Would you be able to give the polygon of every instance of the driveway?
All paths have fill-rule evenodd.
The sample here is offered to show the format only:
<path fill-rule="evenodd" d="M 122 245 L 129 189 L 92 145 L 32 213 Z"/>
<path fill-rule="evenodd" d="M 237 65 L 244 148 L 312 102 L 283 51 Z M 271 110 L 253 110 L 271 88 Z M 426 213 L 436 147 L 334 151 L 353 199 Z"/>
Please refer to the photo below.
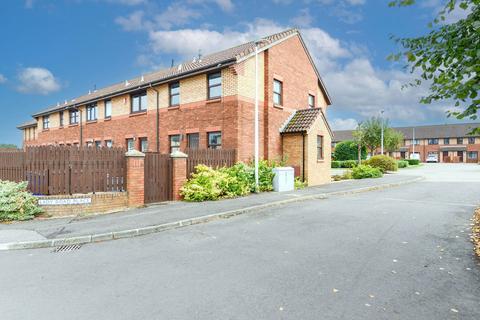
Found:
<path fill-rule="evenodd" d="M 54 253 L 48 249 L 0 252 L 0 308 L 4 319 L 280 319 L 480 319 L 480 267 L 469 240 L 470 220 L 473 210 L 480 203 L 480 165 L 438 165 L 412 169 L 412 173 L 426 175 L 426 181 L 389 189 L 327 199 L 301 202 L 215 222 L 146 236 L 84 246 L 77 251 Z M 406 169 L 397 174 L 408 174 Z"/>

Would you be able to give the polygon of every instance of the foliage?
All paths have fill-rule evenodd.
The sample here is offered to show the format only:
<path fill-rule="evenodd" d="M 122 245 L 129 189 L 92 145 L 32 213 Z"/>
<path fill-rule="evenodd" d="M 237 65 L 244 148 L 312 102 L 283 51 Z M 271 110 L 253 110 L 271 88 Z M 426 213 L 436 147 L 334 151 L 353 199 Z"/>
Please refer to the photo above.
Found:
<path fill-rule="evenodd" d="M 197 201 L 216 200 L 224 198 L 229 198 L 246 195 L 251 192 L 255 191 L 254 167 L 252 165 L 239 162 L 233 166 L 220 168 L 216 170 L 204 165 L 198 165 L 191 179 L 189 179 L 181 189 L 181 194 L 186 201 Z M 269 191 L 273 190 L 273 176 L 274 178 L 273 167 L 279 165 L 275 161 L 259 161 L 259 191 Z"/>
<path fill-rule="evenodd" d="M 375 178 L 378 178 L 382 176 L 382 173 L 380 169 L 372 167 L 368 165 L 364 165 L 362 164 L 352 169 L 352 175 L 353 179 Z"/>
<path fill-rule="evenodd" d="M 28 182 L 22 182 L 18 183 L 0 180 L 0 221 L 27 220 L 31 219 L 42 212 L 43 210 L 37 206 L 37 198 L 28 192 L 27 189 Z"/>
<path fill-rule="evenodd" d="M 358 160 L 358 145 L 355 141 L 349 140 L 345 141 L 343 141 L 336 144 L 334 152 L 334 156 L 335 160 L 341 161 L 348 160 Z M 367 152 L 365 147 L 364 145 L 361 149 L 361 159 L 366 159 Z"/>
<path fill-rule="evenodd" d="M 405 68 L 409 68 L 411 73 L 417 72 L 419 76 L 408 85 L 414 87 L 421 86 L 423 82 L 428 82 L 430 86 L 429 94 L 420 99 L 420 103 L 429 104 L 435 101 L 454 100 L 457 111 L 451 110 L 447 112 L 448 116 L 454 116 L 459 119 L 469 118 L 477 119 L 480 106 L 480 99 L 478 95 L 480 88 L 480 0 L 447 0 L 445 6 L 429 25 L 430 30 L 428 34 L 414 38 L 405 38 L 391 37 L 403 47 L 403 51 L 389 56 L 390 60 L 398 61 L 404 56 L 408 62 Z M 463 11 L 468 15 L 464 18 L 450 23 L 446 22 L 447 15 L 454 12 Z M 415 0 L 397 0 L 390 2 L 390 6 L 405 6 L 413 4 Z M 480 133 L 480 128 L 476 128 L 473 132 Z"/>
<path fill-rule="evenodd" d="M 398 149 L 404 138 L 402 133 L 391 128 L 389 124 L 388 120 L 385 120 L 380 117 L 372 117 L 359 125 L 357 129 L 353 133 L 354 139 L 363 146 L 367 148 L 372 155 L 374 154 L 377 149 L 381 146 L 381 137 L 382 125 L 383 123 L 384 139 L 384 149 L 388 151 L 394 151 Z"/>
<path fill-rule="evenodd" d="M 332 177 L 334 181 L 336 181 L 347 180 L 352 179 L 352 171 L 348 170 L 341 175 L 335 175 Z"/>
<path fill-rule="evenodd" d="M 384 173 L 388 171 L 397 171 L 398 169 L 397 161 L 393 158 L 389 157 L 385 155 L 376 155 L 365 161 L 364 160 L 364 164 L 379 169 Z"/>
<path fill-rule="evenodd" d="M 404 160 L 398 160 L 397 162 L 398 168 L 404 168 L 408 167 L 409 164 L 408 161 Z"/>
<path fill-rule="evenodd" d="M 356 166 L 358 164 L 356 160 L 347 160 L 343 161 L 332 161 L 331 164 L 331 168 L 352 168 Z"/>
<path fill-rule="evenodd" d="M 296 177 L 294 181 L 294 188 L 297 189 L 302 189 L 306 187 L 308 186 L 306 185 L 308 185 L 306 181 L 302 181 L 299 177 Z"/>
<path fill-rule="evenodd" d="M 17 149 L 17 146 L 14 144 L 0 144 L 0 149 Z"/>
<path fill-rule="evenodd" d="M 406 161 L 407 161 L 409 165 L 418 165 L 420 164 L 420 160 L 418 159 L 406 159 Z"/>

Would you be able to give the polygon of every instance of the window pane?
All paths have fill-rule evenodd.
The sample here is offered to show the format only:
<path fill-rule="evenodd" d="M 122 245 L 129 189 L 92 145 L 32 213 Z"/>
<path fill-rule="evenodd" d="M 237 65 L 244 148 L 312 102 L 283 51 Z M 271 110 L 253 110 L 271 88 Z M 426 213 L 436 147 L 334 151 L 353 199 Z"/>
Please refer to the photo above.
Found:
<path fill-rule="evenodd" d="M 219 97 L 221 96 L 221 92 L 222 90 L 221 86 L 217 86 L 209 88 L 209 96 L 210 98 Z"/>
<path fill-rule="evenodd" d="M 140 139 L 141 147 L 141 152 L 147 152 L 148 150 L 148 142 L 147 138 L 142 138 Z"/>
<path fill-rule="evenodd" d="M 274 92 L 273 97 L 274 104 L 279 105 L 281 104 L 281 98 L 280 94 L 276 93 L 275 94 Z"/>
<path fill-rule="evenodd" d="M 180 93 L 180 89 L 178 81 L 177 83 L 172 83 L 170 86 L 170 93 L 171 95 L 178 94 Z"/>
<path fill-rule="evenodd" d="M 221 84 L 221 73 L 216 73 L 214 74 L 210 74 L 208 77 L 209 81 L 209 86 L 211 86 Z"/>
<path fill-rule="evenodd" d="M 105 103 L 105 118 L 111 117 L 112 107 L 112 105 L 111 100 L 107 100 Z"/>
<path fill-rule="evenodd" d="M 222 141 L 221 132 L 210 132 L 212 133 L 208 133 L 208 147 L 214 149 L 220 149 L 221 147 Z"/>
<path fill-rule="evenodd" d="M 114 145 L 113 144 L 112 140 L 106 140 L 105 143 L 106 147 L 110 148 Z"/>
<path fill-rule="evenodd" d="M 180 96 L 178 95 L 173 95 L 172 97 L 171 95 L 170 104 L 171 105 L 178 105 L 180 102 Z"/>
<path fill-rule="evenodd" d="M 132 139 L 127 139 L 127 150 L 129 151 L 134 149 L 134 140 Z"/>
<path fill-rule="evenodd" d="M 188 134 L 188 147 L 192 149 L 198 149 L 199 145 L 199 134 L 197 133 L 191 133 L 193 134 Z"/>
<path fill-rule="evenodd" d="M 132 112 L 136 112 L 140 110 L 140 97 L 138 96 L 134 96 L 132 102 Z"/>
<path fill-rule="evenodd" d="M 140 110 L 146 110 L 147 108 L 147 95 L 145 94 L 141 96 L 140 106 Z"/>
<path fill-rule="evenodd" d="M 308 97 L 309 101 L 308 99 L 309 106 L 313 108 L 314 106 L 315 108 L 315 97 L 313 95 L 309 95 Z"/>
<path fill-rule="evenodd" d="M 279 93 L 281 93 L 282 89 L 282 85 L 280 81 L 276 80 L 274 80 L 274 92 Z"/>

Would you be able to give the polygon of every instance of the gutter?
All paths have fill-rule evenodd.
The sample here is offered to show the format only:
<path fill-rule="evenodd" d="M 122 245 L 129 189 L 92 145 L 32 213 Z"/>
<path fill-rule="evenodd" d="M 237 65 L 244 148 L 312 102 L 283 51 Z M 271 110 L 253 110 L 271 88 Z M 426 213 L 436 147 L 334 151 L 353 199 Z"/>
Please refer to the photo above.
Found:
<path fill-rule="evenodd" d="M 193 76 L 221 69 L 237 63 L 237 58 L 232 58 L 219 63 L 213 65 L 209 65 L 197 70 L 193 72 L 186 72 L 173 76 L 159 80 L 150 82 L 140 86 L 133 88 L 129 88 L 100 96 L 90 100 L 82 101 L 81 104 L 87 104 L 100 101 L 107 98 L 111 98 L 131 92 L 135 92 L 139 90 L 146 89 L 150 87 L 182 79 L 188 76 Z M 67 110 L 73 107 L 71 106 L 61 108 L 52 110 L 44 112 L 40 112 L 32 115 L 32 117 L 37 117 L 54 113 L 60 111 Z"/>

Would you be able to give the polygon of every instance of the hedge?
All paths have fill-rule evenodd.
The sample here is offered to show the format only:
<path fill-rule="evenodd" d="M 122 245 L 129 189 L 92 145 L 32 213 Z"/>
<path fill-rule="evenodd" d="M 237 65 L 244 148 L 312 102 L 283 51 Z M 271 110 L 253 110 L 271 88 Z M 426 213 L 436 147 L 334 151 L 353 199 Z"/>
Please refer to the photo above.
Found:
<path fill-rule="evenodd" d="M 357 161 L 355 160 L 349 160 L 341 161 L 333 160 L 331 163 L 331 168 L 352 168 L 357 166 Z"/>
<path fill-rule="evenodd" d="M 382 177 L 382 173 L 380 169 L 372 167 L 368 165 L 364 165 L 362 164 L 352 169 L 352 177 L 355 179 L 376 178 Z"/>
<path fill-rule="evenodd" d="M 397 162 L 398 168 L 404 168 L 408 167 L 409 164 L 408 161 L 404 160 L 398 160 Z"/>
<path fill-rule="evenodd" d="M 384 173 L 388 171 L 397 171 L 398 169 L 397 161 L 393 158 L 385 155 L 376 155 L 365 161 L 364 162 L 365 165 L 369 165 L 372 167 L 378 168 L 379 169 Z"/>
<path fill-rule="evenodd" d="M 420 160 L 416 159 L 408 159 L 405 161 L 407 161 L 409 165 L 418 165 L 420 164 Z"/>

